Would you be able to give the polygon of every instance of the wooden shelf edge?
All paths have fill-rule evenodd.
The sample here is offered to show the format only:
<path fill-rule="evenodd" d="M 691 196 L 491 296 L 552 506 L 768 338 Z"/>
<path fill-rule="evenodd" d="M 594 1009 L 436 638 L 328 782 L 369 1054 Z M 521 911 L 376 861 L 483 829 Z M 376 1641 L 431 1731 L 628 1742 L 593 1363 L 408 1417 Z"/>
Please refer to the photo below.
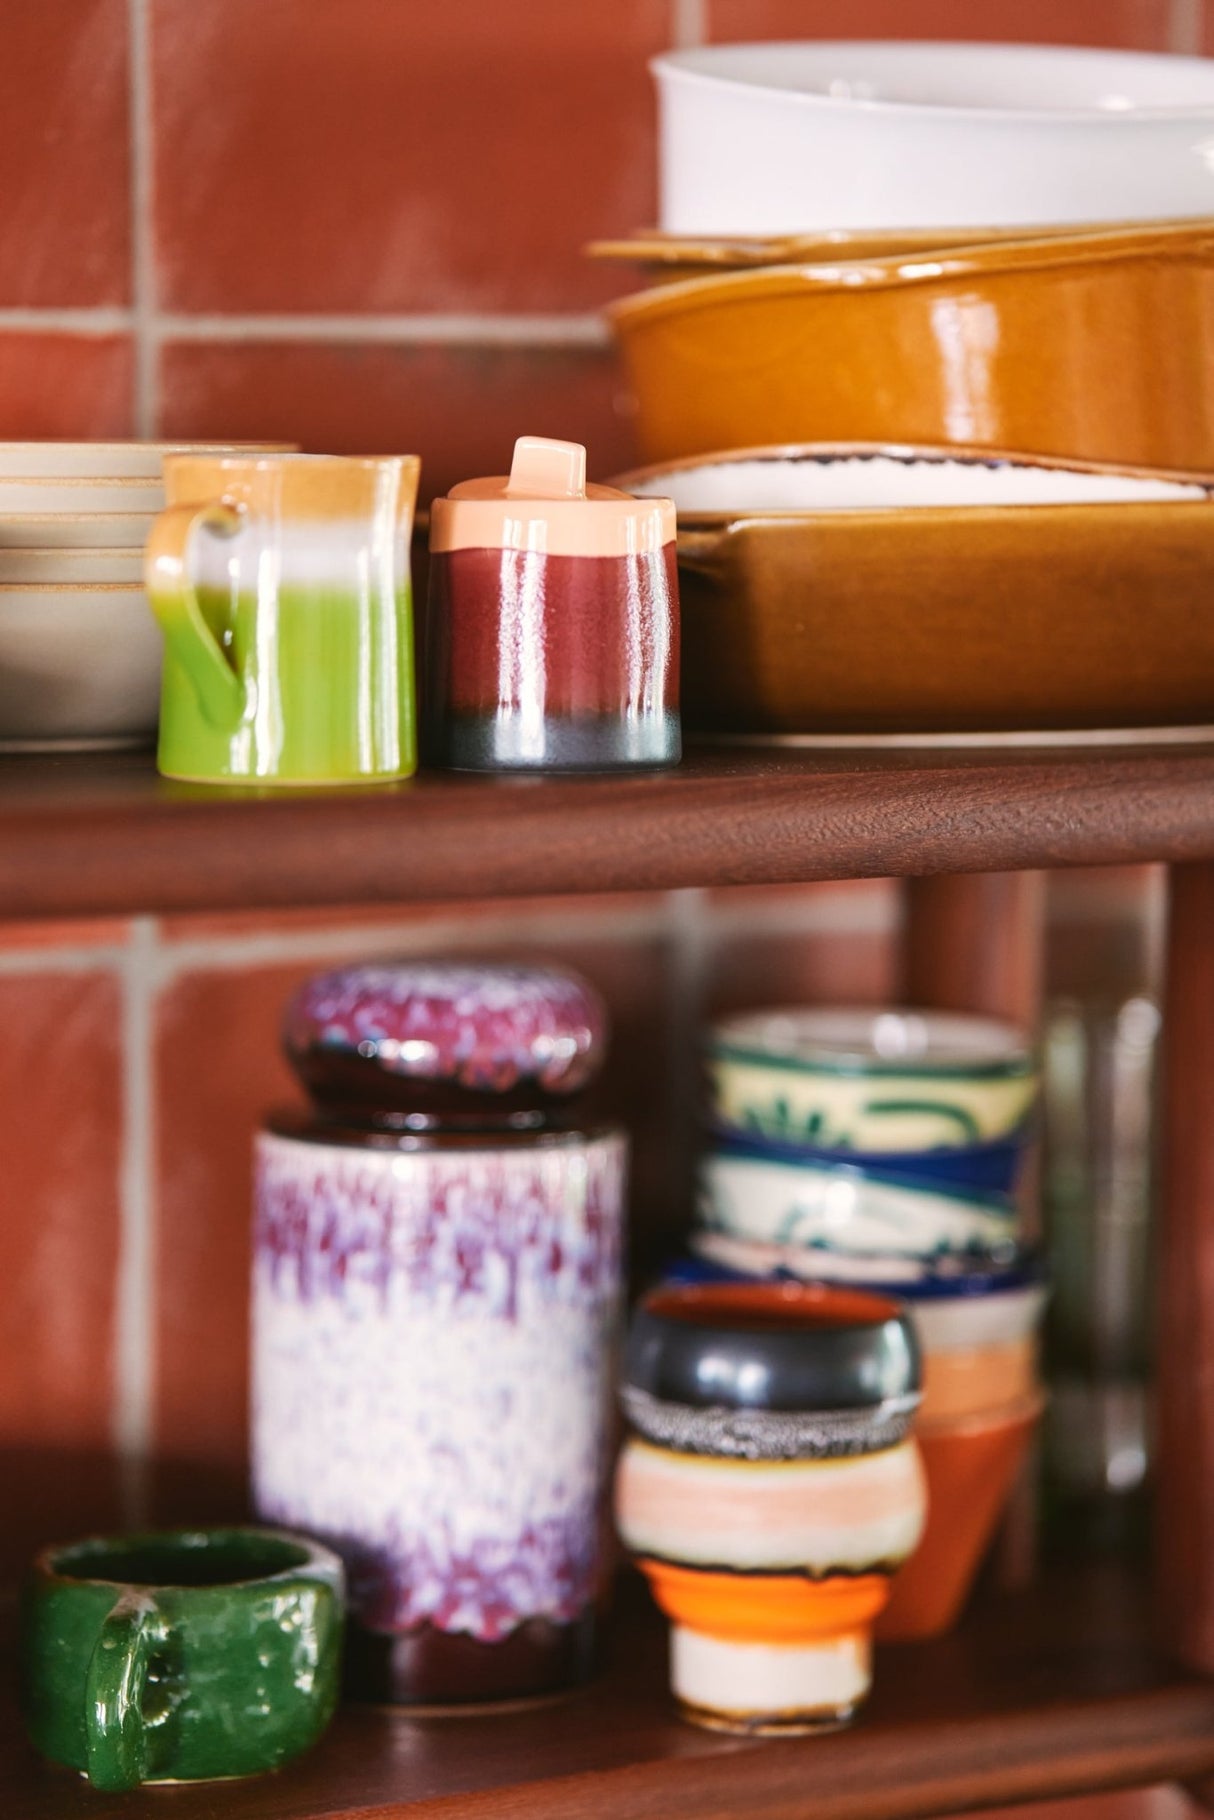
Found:
<path fill-rule="evenodd" d="M 1214 857 L 1214 744 L 1173 750 L 847 754 L 702 749 L 671 773 L 580 778 L 485 779 L 433 775 L 377 790 L 221 791 L 166 784 L 146 756 L 102 755 L 0 761 L 0 917 L 36 917 L 425 901 L 1017 869 Z"/>
<path fill-rule="evenodd" d="M 1006 1713 L 944 1727 L 910 1725 L 883 1733 L 872 1742 L 884 1768 L 878 1780 L 858 1777 L 854 1751 L 833 1758 L 831 1739 L 749 1744 L 710 1758 L 683 1759 L 530 1783 L 522 1787 L 373 1809 L 351 1807 L 329 1820 L 476 1820 L 568 1820 L 574 1815 L 606 1820 L 710 1820 L 807 1820 L 908 1820 L 1202 1777 L 1214 1768 L 1214 1688 L 1213 1684 L 1178 1687 L 1165 1693 L 1111 1699 L 1059 1712 Z"/>
<path fill-rule="evenodd" d="M 344 1708 L 317 1749 L 276 1775 L 233 1784 L 182 1786 L 117 1797 L 98 1794 L 69 1772 L 41 1763 L 24 1742 L 12 1700 L 0 1705 L 0 1814 L 22 1820 L 124 1820 L 154 1809 L 165 1820 L 351 1820 L 737 1820 L 906 1820 L 1214 1776 L 1214 1684 L 1160 1660 L 1149 1643 L 1152 1612 L 1142 1575 L 1106 1561 L 1019 1593 L 982 1600 L 956 1633 L 937 1642 L 878 1650 L 874 1697 L 854 1728 L 829 1736 L 776 1742 L 705 1733 L 678 1721 L 666 1687 L 665 1628 L 634 1582 L 623 1584 L 609 1667 L 601 1679 L 564 1701 L 450 1718 L 355 1706 Z"/>

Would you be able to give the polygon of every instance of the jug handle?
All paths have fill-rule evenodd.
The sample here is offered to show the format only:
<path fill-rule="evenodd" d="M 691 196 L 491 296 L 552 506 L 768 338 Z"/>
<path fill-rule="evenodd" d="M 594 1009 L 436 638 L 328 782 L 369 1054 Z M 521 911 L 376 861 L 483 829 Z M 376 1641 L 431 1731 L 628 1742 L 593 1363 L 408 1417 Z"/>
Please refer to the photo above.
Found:
<path fill-rule="evenodd" d="M 244 712 L 244 687 L 202 613 L 185 563 L 193 529 L 203 524 L 231 536 L 242 526 L 244 512 L 219 500 L 200 504 L 170 506 L 159 514 L 152 525 L 145 550 L 144 581 L 151 608 L 162 628 L 166 644 L 190 679 L 206 718 L 221 731 L 234 731 Z"/>

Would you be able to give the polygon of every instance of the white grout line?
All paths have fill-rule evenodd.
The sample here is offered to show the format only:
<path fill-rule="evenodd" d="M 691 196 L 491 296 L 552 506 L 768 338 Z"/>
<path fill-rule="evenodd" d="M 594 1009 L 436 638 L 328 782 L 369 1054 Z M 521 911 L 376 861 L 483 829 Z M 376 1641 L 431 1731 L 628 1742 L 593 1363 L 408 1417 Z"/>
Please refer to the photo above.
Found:
<path fill-rule="evenodd" d="M 135 339 L 133 410 L 136 435 L 146 438 L 155 436 L 158 416 L 158 345 L 155 331 L 156 285 L 153 211 L 153 164 L 150 24 L 148 0 L 128 0 L 132 293 Z"/>
<path fill-rule="evenodd" d="M 707 0 L 672 0 L 672 38 L 676 49 L 694 48 L 705 43 L 708 37 Z"/>
<path fill-rule="evenodd" d="M 4 926 L 0 922 L 0 977 L 18 977 L 28 975 L 106 971 L 121 971 L 127 955 L 126 944 L 69 945 L 57 946 L 53 943 L 7 950 L 3 948 Z"/>
<path fill-rule="evenodd" d="M 695 1067 L 688 1060 L 700 1055 L 715 921 L 710 911 L 705 890 L 691 887 L 672 894 L 669 921 L 669 958 L 666 982 L 667 1054 L 666 1105 L 671 1127 L 667 1152 L 669 1174 L 665 1187 L 675 1205 L 689 1206 L 694 1190 L 694 1161 L 700 1148 L 700 1084 Z M 685 1173 L 682 1179 L 674 1179 L 675 1169 Z"/>
<path fill-rule="evenodd" d="M 891 932 L 897 921 L 896 896 L 882 880 L 845 894 L 828 888 L 819 895 L 811 889 L 785 900 L 753 902 L 743 887 L 735 904 L 718 895 L 709 907 L 702 893 L 681 891 L 668 894 L 676 903 L 669 914 L 665 896 L 656 894 L 653 903 L 591 909 L 574 900 L 561 900 L 548 909 L 504 910 L 490 918 L 472 917 L 460 906 L 437 918 L 418 920 L 416 912 L 403 907 L 398 919 L 372 924 L 339 925 L 329 929 L 284 930 L 163 940 L 142 951 L 140 964 L 156 989 L 191 971 L 229 971 L 315 959 L 320 963 L 366 954 L 481 949 L 488 953 L 507 944 L 559 943 L 573 931 L 579 941 L 639 941 L 667 929 L 671 913 L 680 929 L 686 920 L 706 923 L 716 935 L 751 930 L 758 936 L 778 934 L 879 934 Z M 122 971 L 131 959 L 129 944 L 109 943 L 4 949 L 0 922 L 0 977 L 62 972 Z M 680 910 L 680 899 L 699 908 Z"/>
<path fill-rule="evenodd" d="M 157 923 L 144 916 L 132 921 L 129 942 L 123 953 L 123 1113 L 120 1197 L 120 1233 L 115 1322 L 115 1402 L 112 1417 L 115 1448 L 126 1470 L 124 1519 L 133 1525 L 144 1521 L 144 1470 L 151 1451 L 155 1362 L 154 1144 L 153 1017 L 156 988 Z"/>
<path fill-rule="evenodd" d="M 479 951 L 490 955 L 506 946 L 559 943 L 573 933 L 579 942 L 605 940 L 640 941 L 666 927 L 665 901 L 660 897 L 653 905 L 597 911 L 564 904 L 539 912 L 532 910 L 473 920 L 456 911 L 448 918 L 420 921 L 410 918 L 373 925 L 342 925 L 329 930 L 273 931 L 265 933 L 162 941 L 156 956 L 156 984 L 161 987 L 178 975 L 202 971 L 233 971 L 268 965 L 370 959 L 380 956 Z"/>
<path fill-rule="evenodd" d="M 514 315 L 506 314 L 216 314 L 160 313 L 143 303 L 133 307 L 0 307 L 0 332 L 43 332 L 98 336 L 135 333 L 137 406 L 148 435 L 155 409 L 156 373 L 152 357 L 162 341 L 246 342 L 406 345 L 437 344 L 475 347 L 598 348 L 608 345 L 611 336 L 605 321 L 591 314 Z"/>
<path fill-rule="evenodd" d="M 1170 0 L 1167 39 L 1167 48 L 1175 54 L 1200 55 L 1204 48 L 1204 13 L 1203 0 Z"/>
<path fill-rule="evenodd" d="M 0 331 L 21 332 L 57 332 L 96 336 L 106 336 L 130 331 L 133 325 L 133 312 L 123 307 L 98 306 L 85 308 L 0 307 Z"/>
<path fill-rule="evenodd" d="M 347 314 L 325 313 L 207 314 L 169 313 L 155 316 L 153 324 L 156 335 L 164 339 L 192 341 L 370 343 L 430 343 L 513 346 L 601 347 L 610 339 L 606 323 L 596 315 L 420 314 Z"/>

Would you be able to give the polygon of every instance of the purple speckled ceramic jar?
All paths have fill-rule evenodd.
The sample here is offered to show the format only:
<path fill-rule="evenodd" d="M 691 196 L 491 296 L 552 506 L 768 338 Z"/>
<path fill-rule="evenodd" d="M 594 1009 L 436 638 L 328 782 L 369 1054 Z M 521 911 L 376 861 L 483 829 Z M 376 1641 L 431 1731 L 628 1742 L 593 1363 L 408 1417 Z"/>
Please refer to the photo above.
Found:
<path fill-rule="evenodd" d="M 590 1673 L 604 1576 L 603 1535 L 621 1268 L 627 1141 L 617 1130 L 575 1130 L 548 1117 L 555 1096 L 579 1088 L 599 1066 L 606 1027 L 597 994 L 575 975 L 549 970 L 435 964 L 345 970 L 308 983 L 288 1011 L 287 1051 L 319 1103 L 315 1115 L 280 1115 L 257 1140 L 254 1287 L 253 1477 L 259 1514 L 328 1539 L 343 1555 L 350 1573 L 352 1686 L 370 1697 L 429 1704 L 518 1697 L 571 1684 Z"/>

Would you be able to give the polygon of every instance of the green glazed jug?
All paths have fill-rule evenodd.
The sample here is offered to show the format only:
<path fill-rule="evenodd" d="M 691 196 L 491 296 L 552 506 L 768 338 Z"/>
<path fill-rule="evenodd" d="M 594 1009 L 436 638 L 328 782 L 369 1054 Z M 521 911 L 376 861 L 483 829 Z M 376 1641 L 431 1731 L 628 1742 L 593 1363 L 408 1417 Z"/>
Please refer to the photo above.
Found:
<path fill-rule="evenodd" d="M 337 1703 L 344 1620 L 344 1574 L 338 1557 L 307 1540 L 284 1532 L 250 1528 L 176 1532 L 87 1541 L 42 1551 L 33 1565 L 24 1594 L 21 1657 L 26 1718 L 34 1744 L 44 1755 L 84 1772 L 95 1787 L 116 1791 L 147 1783 L 243 1776 L 274 1768 L 312 1744 L 325 1729 Z"/>
<path fill-rule="evenodd" d="M 167 456 L 164 465 L 168 507 L 153 524 L 145 556 L 145 587 L 165 638 L 158 763 L 162 774 L 189 781 L 276 785 L 365 783 L 405 777 L 417 767 L 409 550 L 420 465 L 418 457 L 348 458 L 298 455 Z"/>

